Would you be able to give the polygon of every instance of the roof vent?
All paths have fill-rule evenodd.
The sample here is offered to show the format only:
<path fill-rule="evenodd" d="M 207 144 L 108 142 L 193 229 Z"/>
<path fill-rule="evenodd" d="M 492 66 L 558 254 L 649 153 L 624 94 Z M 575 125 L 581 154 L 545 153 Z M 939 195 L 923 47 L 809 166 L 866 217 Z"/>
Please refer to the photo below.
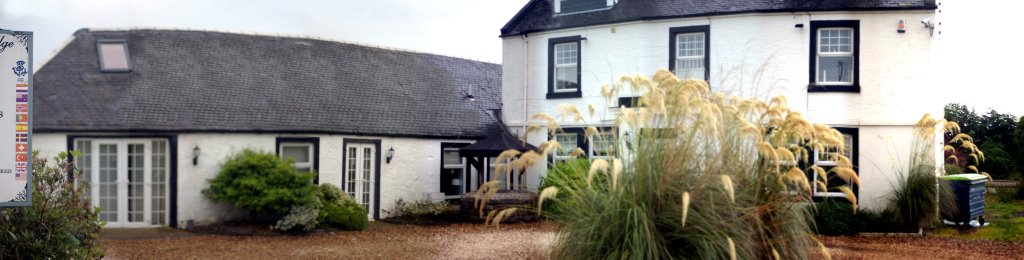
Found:
<path fill-rule="evenodd" d="M 125 40 L 97 40 L 97 49 L 100 68 L 101 72 L 129 72 L 130 70 L 128 48 Z"/>

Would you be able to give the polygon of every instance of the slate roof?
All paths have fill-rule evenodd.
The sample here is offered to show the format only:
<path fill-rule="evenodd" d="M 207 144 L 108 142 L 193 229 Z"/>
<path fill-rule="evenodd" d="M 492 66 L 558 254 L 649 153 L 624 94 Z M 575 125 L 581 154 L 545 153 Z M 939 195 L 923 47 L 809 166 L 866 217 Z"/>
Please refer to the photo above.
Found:
<path fill-rule="evenodd" d="M 208 132 L 290 132 L 422 137 L 457 137 L 482 138 L 496 129 L 496 118 L 487 110 L 500 109 L 501 65 L 444 56 L 322 40 L 202 31 L 158 30 L 95 31 L 83 29 L 76 32 L 72 41 L 41 68 L 34 76 L 34 132 L 92 131 L 115 132 L 121 131 Z M 131 73 L 103 73 L 99 71 L 96 42 L 101 39 L 125 39 L 129 47 Z M 476 101 L 465 98 L 470 91 Z"/>
<path fill-rule="evenodd" d="M 620 0 L 610 9 L 570 14 L 553 14 L 553 0 L 530 0 L 501 30 L 501 37 L 552 30 L 585 26 L 643 20 L 651 20 L 761 12 L 784 12 L 884 10 L 936 9 L 935 0 Z"/>

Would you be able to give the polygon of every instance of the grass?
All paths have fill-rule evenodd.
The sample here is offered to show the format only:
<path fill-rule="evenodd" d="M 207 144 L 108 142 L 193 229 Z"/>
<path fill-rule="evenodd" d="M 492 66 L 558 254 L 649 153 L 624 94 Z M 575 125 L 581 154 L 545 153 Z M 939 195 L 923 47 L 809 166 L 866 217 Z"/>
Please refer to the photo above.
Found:
<path fill-rule="evenodd" d="M 983 239 L 1007 242 L 1017 242 L 1024 241 L 1024 215 L 1024 200 L 1017 200 L 1005 202 L 1001 202 L 992 194 L 986 194 L 985 217 L 985 221 L 992 223 L 989 226 L 980 228 L 970 229 L 965 232 L 954 226 L 944 226 L 933 231 L 934 236 L 964 239 Z M 1018 217 L 1013 217 L 1015 213 Z"/>

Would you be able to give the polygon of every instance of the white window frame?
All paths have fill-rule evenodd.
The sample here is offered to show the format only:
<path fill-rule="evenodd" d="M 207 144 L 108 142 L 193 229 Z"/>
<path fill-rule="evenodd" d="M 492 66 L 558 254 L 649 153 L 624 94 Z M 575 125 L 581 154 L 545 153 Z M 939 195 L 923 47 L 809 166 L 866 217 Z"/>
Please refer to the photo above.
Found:
<path fill-rule="evenodd" d="M 596 159 L 600 158 L 606 160 L 614 157 L 615 149 L 615 133 L 609 132 L 599 132 L 597 135 L 591 136 L 588 142 L 591 144 L 589 154 L 591 159 Z M 607 142 L 611 151 L 607 154 L 601 156 L 598 151 L 598 142 Z"/>
<path fill-rule="evenodd" d="M 823 167 L 833 167 L 838 166 L 838 162 L 830 158 L 830 154 L 838 153 L 838 147 L 825 147 L 825 151 L 820 151 L 816 149 L 813 151 L 814 161 L 815 165 Z M 845 193 L 841 192 L 824 191 L 820 191 L 818 185 L 814 184 L 819 178 L 816 172 L 812 172 L 813 176 L 812 183 L 812 187 L 813 195 L 817 197 L 846 197 Z M 845 149 L 845 156 L 852 161 L 854 152 L 853 135 L 847 134 L 843 134 Z M 849 183 L 845 186 L 852 188 L 852 184 Z M 827 184 L 827 180 L 824 180 Z"/>
<path fill-rule="evenodd" d="M 815 85 L 853 86 L 853 85 L 858 72 L 854 63 L 856 62 L 855 51 L 856 46 L 855 31 L 853 27 L 823 27 L 817 29 L 817 36 L 815 50 L 816 54 L 815 71 Z M 837 81 L 837 82 L 824 81 L 821 74 L 821 57 L 850 57 L 851 62 L 850 66 L 853 74 L 849 75 L 850 82 Z M 832 31 L 834 30 L 842 30 L 849 31 L 849 43 L 850 49 L 846 52 L 840 51 L 830 52 L 822 52 L 821 50 L 822 31 Z"/>
<path fill-rule="evenodd" d="M 675 67 L 677 77 L 686 77 L 692 75 L 681 74 L 685 71 L 680 65 L 680 61 L 697 61 L 701 66 L 702 72 L 700 76 L 693 78 L 704 80 L 708 68 L 706 68 L 704 63 L 707 50 L 705 48 L 707 38 L 705 32 L 693 32 L 691 33 L 679 33 L 675 35 L 676 39 L 674 48 L 676 48 Z M 702 40 L 698 45 L 700 49 L 701 55 L 694 55 L 686 56 L 683 48 L 679 47 L 684 43 L 683 40 L 686 36 L 693 36 L 698 34 Z"/>
<path fill-rule="evenodd" d="M 295 148 L 293 147 L 306 147 L 307 149 L 309 161 L 307 162 L 301 162 L 293 161 L 292 166 L 301 172 L 311 172 L 315 171 L 314 167 L 316 158 L 314 151 L 314 144 L 305 142 L 281 142 L 279 148 L 280 153 L 279 156 L 283 161 L 289 159 L 285 157 L 284 149 L 287 147 Z M 307 171 L 303 171 L 303 169 L 308 169 Z"/>
<path fill-rule="evenodd" d="M 580 49 L 579 42 L 573 41 L 575 42 L 567 42 L 557 43 L 551 46 L 554 48 L 553 63 L 554 64 L 552 74 L 553 72 L 553 87 L 552 91 L 556 93 L 560 93 L 575 92 L 579 91 L 580 82 L 578 82 L 580 78 L 579 75 L 579 55 Z M 560 69 L 572 69 L 577 73 L 576 82 L 576 88 L 559 88 L 559 73 Z M 575 52 L 567 51 L 567 52 L 576 54 L 568 57 L 564 56 L 560 58 L 560 53 L 565 53 L 559 51 L 559 46 L 566 46 L 568 45 L 575 46 Z M 568 58 L 574 59 L 574 62 L 561 63 L 559 60 Z"/>
<path fill-rule="evenodd" d="M 464 157 L 459 156 L 460 162 L 459 164 L 450 164 L 446 163 L 444 156 L 449 152 L 458 152 L 460 148 L 454 147 L 445 147 L 442 151 L 442 156 L 441 160 L 443 169 L 446 170 L 462 169 L 462 175 L 460 179 L 461 183 L 459 193 L 455 195 L 449 195 L 445 194 L 446 199 L 460 198 L 462 194 L 464 194 L 466 189 L 465 186 L 470 184 L 467 180 L 467 171 L 465 166 L 466 160 Z M 441 192 L 444 193 L 444 191 Z"/>
<path fill-rule="evenodd" d="M 489 165 L 487 179 L 485 182 L 493 180 L 504 181 L 505 189 L 512 189 L 514 184 L 514 179 L 516 175 L 514 170 L 509 171 L 507 168 L 499 172 L 496 168 L 499 165 L 510 165 L 512 159 L 506 158 L 504 162 L 498 163 L 496 161 L 497 157 L 487 157 L 488 167 Z M 504 178 L 496 178 L 497 174 L 501 174 Z M 508 172 L 508 174 L 505 173 Z"/>
<path fill-rule="evenodd" d="M 84 175 L 79 177 L 89 179 L 79 183 L 88 189 L 85 195 L 93 205 L 100 205 L 101 196 L 108 199 L 112 197 L 100 194 L 100 164 L 101 145 L 112 145 L 115 149 L 114 155 L 116 176 L 112 183 L 116 186 L 113 197 L 118 208 L 112 212 L 116 215 L 116 221 L 106 223 L 103 227 L 108 228 L 114 227 L 120 228 L 158 227 L 170 225 L 170 192 L 171 188 L 170 177 L 170 140 L 157 138 L 75 138 L 73 144 L 75 149 L 81 149 L 83 145 L 87 143 L 90 149 L 88 158 L 77 158 L 76 163 L 83 172 L 87 171 L 91 173 L 88 177 Z M 130 185 L 128 178 L 128 145 L 142 145 L 141 155 L 143 158 L 141 171 L 144 179 L 140 182 L 143 186 L 142 197 L 143 205 L 142 212 L 143 216 L 142 221 L 129 222 L 129 204 L 132 198 L 127 196 Z M 164 157 L 154 157 L 153 142 L 162 142 L 162 148 L 158 154 Z M 162 200 L 164 208 L 159 210 L 154 204 L 154 195 L 160 195 L 155 199 Z M 162 179 L 157 180 L 152 177 L 155 170 L 163 171 Z M 163 167 L 156 167 L 155 158 L 161 159 Z M 89 168 L 77 161 L 89 159 Z M 160 193 L 155 193 L 156 185 L 163 185 Z M 157 215 L 160 219 L 154 219 Z"/>
<path fill-rule="evenodd" d="M 559 142 L 562 147 L 560 149 L 556 149 L 552 155 L 554 160 L 557 162 L 562 162 L 573 159 L 571 155 L 572 151 L 579 147 L 578 138 L 578 133 L 572 132 L 567 132 L 565 133 L 557 133 L 552 136 L 552 139 Z M 565 136 L 570 137 L 573 141 L 574 146 L 570 147 L 566 145 L 567 143 L 560 141 L 559 138 L 561 136 Z"/>

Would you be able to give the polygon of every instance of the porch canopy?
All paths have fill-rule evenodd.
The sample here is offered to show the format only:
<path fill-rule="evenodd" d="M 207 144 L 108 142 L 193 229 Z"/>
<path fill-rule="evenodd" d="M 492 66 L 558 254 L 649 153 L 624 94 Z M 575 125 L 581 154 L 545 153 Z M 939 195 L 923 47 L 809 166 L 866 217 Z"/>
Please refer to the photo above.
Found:
<path fill-rule="evenodd" d="M 461 157 L 465 157 L 469 163 L 480 174 L 484 173 L 484 158 L 495 157 L 499 156 L 502 152 L 512 149 L 522 152 L 526 152 L 530 150 L 539 151 L 539 147 L 526 143 L 513 135 L 505 127 L 500 131 L 496 131 L 484 139 L 473 144 L 464 147 L 460 149 L 459 153 Z M 478 176 L 477 181 L 478 187 L 483 184 L 484 176 Z"/>

